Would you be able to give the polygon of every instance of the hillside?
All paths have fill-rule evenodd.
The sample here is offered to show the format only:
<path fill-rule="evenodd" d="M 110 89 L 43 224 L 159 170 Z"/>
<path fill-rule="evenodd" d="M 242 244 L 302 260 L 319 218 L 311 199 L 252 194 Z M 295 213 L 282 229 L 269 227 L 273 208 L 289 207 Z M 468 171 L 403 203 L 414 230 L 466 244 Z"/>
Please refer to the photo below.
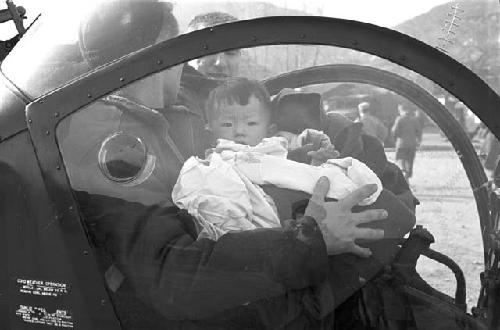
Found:
<path fill-rule="evenodd" d="M 439 47 L 449 55 L 470 68 L 498 92 L 500 91 L 500 82 L 499 78 L 500 70 L 500 7 L 497 1 L 478 0 L 458 1 L 458 9 L 452 8 L 456 1 L 435 7 L 427 13 L 418 16 L 395 27 L 395 29 L 425 42 L 435 47 Z M 458 17 L 454 19 L 455 25 L 450 28 L 450 20 L 455 12 Z"/>

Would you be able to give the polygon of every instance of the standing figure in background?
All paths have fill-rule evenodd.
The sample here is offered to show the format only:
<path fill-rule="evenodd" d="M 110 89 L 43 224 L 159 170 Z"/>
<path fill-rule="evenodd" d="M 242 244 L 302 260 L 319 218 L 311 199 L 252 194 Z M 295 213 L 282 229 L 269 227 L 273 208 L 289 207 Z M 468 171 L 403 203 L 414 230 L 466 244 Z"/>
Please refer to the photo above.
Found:
<path fill-rule="evenodd" d="M 204 109 L 209 93 L 227 78 L 238 74 L 238 70 L 241 57 L 240 50 L 234 50 L 217 54 L 213 54 L 200 58 L 191 60 L 183 69 L 180 81 L 180 88 L 177 96 L 176 105 L 180 106 L 176 112 L 169 111 L 167 117 L 170 122 L 176 122 L 180 125 L 173 125 L 170 129 L 171 135 L 184 136 L 198 136 L 196 140 L 179 139 L 180 151 L 186 155 L 191 155 L 195 154 L 201 157 L 204 157 L 203 151 L 209 147 L 208 141 L 211 141 L 211 134 L 205 130 L 207 119 Z M 185 33 L 221 24 L 232 22 L 237 20 L 237 18 L 228 14 L 220 12 L 211 12 L 195 16 L 190 22 Z M 170 87 L 166 83 L 164 93 L 167 94 Z"/>
<path fill-rule="evenodd" d="M 363 131 L 367 134 L 375 137 L 383 144 L 388 135 L 388 130 L 386 126 L 377 118 L 371 114 L 370 103 L 366 102 L 363 102 L 358 105 L 359 117 L 357 121 L 363 123 Z"/>
<path fill-rule="evenodd" d="M 206 76 L 217 78 L 232 77 L 238 76 L 242 54 L 240 48 L 210 55 L 190 61 L 189 65 Z M 233 22 L 238 20 L 237 18 L 229 14 L 221 12 L 209 12 L 195 16 L 190 22 L 186 32 L 190 32 L 222 24 Z"/>
<path fill-rule="evenodd" d="M 420 123 L 415 116 L 411 115 L 409 110 L 399 103 L 398 107 L 399 115 L 396 119 L 391 131 L 396 140 L 396 153 L 395 157 L 398 165 L 402 170 L 404 175 L 407 180 L 413 175 L 413 165 L 417 147 L 420 145 L 422 136 L 422 129 Z"/>

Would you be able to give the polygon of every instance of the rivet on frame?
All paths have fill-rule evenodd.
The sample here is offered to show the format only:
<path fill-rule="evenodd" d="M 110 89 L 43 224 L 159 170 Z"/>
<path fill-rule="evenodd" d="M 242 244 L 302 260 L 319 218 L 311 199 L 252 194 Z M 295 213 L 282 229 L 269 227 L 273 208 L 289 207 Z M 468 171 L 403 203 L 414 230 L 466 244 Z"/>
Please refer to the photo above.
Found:
<path fill-rule="evenodd" d="M 57 170 L 61 170 L 61 166 L 57 165 L 56 168 Z"/>
<path fill-rule="evenodd" d="M 48 130 L 46 130 L 45 133 L 45 135 L 50 135 L 50 131 Z"/>
<path fill-rule="evenodd" d="M 42 104 L 44 103 L 44 100 L 40 100 L 39 103 Z"/>
<path fill-rule="evenodd" d="M 123 77 L 121 77 L 119 78 L 120 82 L 124 82 L 125 80 L 125 78 Z"/>
<path fill-rule="evenodd" d="M 72 211 L 73 211 L 74 207 L 73 209 L 73 206 L 69 206 L 69 210 Z"/>
<path fill-rule="evenodd" d="M 57 112 L 55 112 L 54 115 L 54 117 L 57 117 L 55 118 L 59 117 L 59 113 Z"/>
<path fill-rule="evenodd" d="M 163 64 L 163 60 L 159 59 L 159 61 L 158 59 L 156 63 L 158 64 L 156 65 L 162 65 Z"/>
<path fill-rule="evenodd" d="M 86 256 L 90 253 L 86 250 L 84 250 L 83 253 L 84 256 Z"/>
<path fill-rule="evenodd" d="M 104 299 L 102 299 L 100 303 L 101 303 L 102 306 L 105 306 L 106 304 L 106 300 Z"/>
<path fill-rule="evenodd" d="M 259 41 L 258 40 L 257 36 L 253 35 L 252 37 L 252 41 L 257 42 L 255 41 Z"/>
<path fill-rule="evenodd" d="M 207 45 L 203 45 L 203 49 L 206 50 L 210 49 L 209 48 L 209 46 Z"/>
<path fill-rule="evenodd" d="M 300 37 L 301 39 L 305 39 L 306 38 L 306 34 L 301 34 Z"/>
<path fill-rule="evenodd" d="M 32 119 L 28 119 L 28 123 L 32 124 L 30 123 L 32 123 Z"/>

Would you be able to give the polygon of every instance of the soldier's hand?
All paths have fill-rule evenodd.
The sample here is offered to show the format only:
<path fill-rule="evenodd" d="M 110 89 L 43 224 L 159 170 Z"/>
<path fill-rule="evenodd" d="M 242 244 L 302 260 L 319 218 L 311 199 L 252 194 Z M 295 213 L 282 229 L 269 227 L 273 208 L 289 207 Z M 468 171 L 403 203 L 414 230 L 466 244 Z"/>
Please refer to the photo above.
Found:
<path fill-rule="evenodd" d="M 313 217 L 317 222 L 321 230 L 327 247 L 327 251 L 329 255 L 333 255 L 345 253 L 353 253 L 362 257 L 368 257 L 372 254 L 368 248 L 364 248 L 356 244 L 356 239 L 377 240 L 384 238 L 384 231 L 380 229 L 359 228 L 358 225 L 381 219 L 387 218 L 387 211 L 380 209 L 368 210 L 358 213 L 351 213 L 352 207 L 375 192 L 377 188 L 376 185 L 365 185 L 339 201 L 333 202 L 326 202 L 325 198 L 328 192 L 330 185 L 328 178 L 323 177 L 318 180 L 304 215 Z"/>

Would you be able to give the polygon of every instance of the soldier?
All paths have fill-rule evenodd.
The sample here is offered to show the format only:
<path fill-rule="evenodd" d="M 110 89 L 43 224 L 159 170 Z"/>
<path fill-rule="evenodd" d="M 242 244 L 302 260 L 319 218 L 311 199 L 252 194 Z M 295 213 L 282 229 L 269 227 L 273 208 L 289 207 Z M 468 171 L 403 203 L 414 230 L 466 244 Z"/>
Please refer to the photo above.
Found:
<path fill-rule="evenodd" d="M 399 115 L 396 119 L 391 131 L 396 139 L 396 161 L 403 172 L 406 179 L 408 180 L 413 174 L 413 165 L 417 147 L 421 144 L 422 128 L 416 117 L 411 114 L 407 108 L 406 109 L 401 103 L 398 107 Z"/>
<path fill-rule="evenodd" d="M 385 218 L 387 214 L 382 210 L 371 210 L 353 214 L 350 208 L 373 193 L 375 187 L 365 186 L 337 202 L 324 202 L 330 182 L 323 180 L 318 181 L 303 218 L 286 222 L 285 227 L 227 234 L 218 241 L 197 238 L 195 219 L 173 206 L 170 198 L 172 185 L 178 176 L 183 156 L 178 147 L 179 142 L 190 137 L 171 134 L 169 128 L 179 126 L 187 132 L 190 122 L 171 121 L 153 108 L 165 104 L 163 83 L 167 81 L 173 96 L 178 88 L 180 68 L 176 67 L 133 83 L 115 93 L 96 102 L 64 120 L 57 132 L 68 175 L 84 218 L 112 299 L 123 326 L 128 328 L 161 327 L 208 328 L 276 328 L 292 324 L 307 324 L 313 328 L 331 324 L 335 304 L 332 299 L 332 290 L 326 281 L 329 272 L 328 255 L 351 253 L 366 255 L 368 250 L 356 244 L 357 239 L 381 239 L 384 230 L 357 227 L 362 223 Z M 85 59 L 95 67 L 175 35 L 177 24 L 168 7 L 155 1 L 135 1 L 107 2 L 82 23 L 79 42 Z M 163 111 L 168 114 L 169 106 Z"/>
<path fill-rule="evenodd" d="M 207 76 L 218 77 L 233 77 L 238 76 L 241 57 L 241 49 L 236 49 L 203 57 L 189 62 L 190 65 L 201 73 Z M 186 32 L 190 32 L 201 29 L 231 22 L 237 21 L 237 18 L 226 13 L 218 12 L 211 12 L 195 16 L 190 22 Z"/>
<path fill-rule="evenodd" d="M 359 117 L 357 121 L 363 123 L 363 131 L 367 134 L 376 137 L 383 145 L 386 138 L 388 134 L 388 130 L 385 126 L 379 119 L 372 115 L 370 107 L 370 103 L 366 102 L 363 102 L 358 105 Z"/>
<path fill-rule="evenodd" d="M 171 113 L 171 119 L 176 116 L 175 120 L 189 121 L 198 126 L 197 131 L 205 135 L 200 141 L 210 141 L 211 137 L 210 133 L 204 130 L 204 126 L 208 120 L 204 110 L 206 101 L 211 90 L 218 86 L 219 82 L 227 77 L 237 76 L 239 69 L 239 65 L 241 58 L 241 54 L 240 50 L 232 50 L 225 52 L 207 56 L 190 61 L 184 66 L 180 83 L 180 88 L 176 104 L 186 107 L 188 110 L 187 115 L 178 115 Z M 190 32 L 219 24 L 228 23 L 238 19 L 226 13 L 216 12 L 205 13 L 194 17 L 189 24 L 186 32 Z M 192 147 L 196 148 L 195 154 L 203 157 L 203 150 L 209 147 L 208 143 L 201 144 L 196 142 Z M 177 126 L 173 128 L 175 130 L 182 126 Z M 186 132 L 178 132 L 183 135 Z"/>

